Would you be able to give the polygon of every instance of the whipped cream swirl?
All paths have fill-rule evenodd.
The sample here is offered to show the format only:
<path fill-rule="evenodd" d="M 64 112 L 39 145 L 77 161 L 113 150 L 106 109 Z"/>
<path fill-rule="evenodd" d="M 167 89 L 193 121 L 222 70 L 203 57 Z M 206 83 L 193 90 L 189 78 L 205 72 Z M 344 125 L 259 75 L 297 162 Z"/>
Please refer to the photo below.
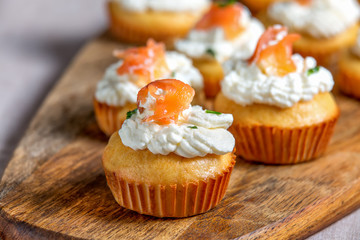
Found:
<path fill-rule="evenodd" d="M 316 68 L 316 60 L 311 57 L 304 58 L 297 54 L 293 54 L 292 59 L 296 67 L 296 71 L 282 77 L 278 76 L 269 76 L 264 74 L 259 67 L 255 64 L 248 65 L 246 61 L 239 61 L 235 59 L 227 61 L 224 65 L 224 70 L 226 75 L 224 79 L 221 83 L 222 91 L 225 96 L 239 104 L 244 106 L 256 103 L 273 105 L 283 108 L 290 107 L 300 101 L 307 101 L 312 100 L 313 96 L 321 92 L 329 92 L 333 88 L 334 82 L 331 73 L 326 69 L 322 67 Z"/>
<path fill-rule="evenodd" d="M 231 114 L 217 114 L 207 113 L 199 106 L 190 107 L 182 113 L 182 117 L 177 124 L 161 125 L 151 122 L 143 122 L 144 114 L 150 114 L 144 111 L 141 115 L 138 111 L 132 117 L 126 120 L 119 131 L 119 134 L 123 144 L 135 150 L 142 150 L 147 149 L 155 154 L 159 154 L 166 155 L 172 152 L 186 158 L 192 158 L 198 156 L 204 156 L 208 154 L 215 154 L 222 155 L 233 151 L 235 140 L 231 133 L 226 130 L 233 122 L 233 118 Z"/>
<path fill-rule="evenodd" d="M 269 17 L 278 22 L 285 25 L 293 31 L 297 31 L 306 33 L 316 38 L 329 38 L 342 32 L 358 21 L 360 14 L 359 5 L 356 0 L 314 0 L 308 5 L 302 5 L 294 1 L 281 2 L 275 3 L 268 8 L 268 13 Z"/>
<path fill-rule="evenodd" d="M 207 0 L 183 0 L 179 1 L 167 0 L 111 0 L 121 5 L 125 9 L 129 11 L 138 12 L 143 12 L 149 10 L 159 11 L 174 12 L 184 12 L 189 11 L 193 12 L 200 11 L 208 7 L 211 1 Z"/>
<path fill-rule="evenodd" d="M 127 103 L 136 103 L 137 98 L 137 94 L 141 87 L 136 85 L 131 79 L 137 76 L 131 76 L 127 74 L 119 75 L 116 70 L 122 65 L 123 61 L 121 60 L 116 63 L 112 64 L 105 72 L 103 79 L 97 84 L 97 88 L 95 94 L 96 99 L 101 102 L 114 106 L 123 106 Z M 176 52 L 166 51 L 166 61 L 169 68 L 169 73 L 161 78 L 159 79 L 172 78 L 177 78 L 193 87 L 197 92 L 203 88 L 203 79 L 199 71 L 192 65 L 192 61 L 184 55 Z"/>
<path fill-rule="evenodd" d="M 251 17 L 249 10 L 244 7 L 243 13 L 238 23 L 245 27 L 245 30 L 237 37 L 231 41 L 226 39 L 224 30 L 220 27 L 215 27 L 208 30 L 198 30 L 194 29 L 189 32 L 187 38 L 175 42 L 175 49 L 192 58 L 206 58 L 213 57 L 208 52 L 210 48 L 214 53 L 216 60 L 223 62 L 235 53 L 245 59 L 251 56 L 256 47 L 257 42 L 264 30 L 263 25 L 256 19 Z"/>

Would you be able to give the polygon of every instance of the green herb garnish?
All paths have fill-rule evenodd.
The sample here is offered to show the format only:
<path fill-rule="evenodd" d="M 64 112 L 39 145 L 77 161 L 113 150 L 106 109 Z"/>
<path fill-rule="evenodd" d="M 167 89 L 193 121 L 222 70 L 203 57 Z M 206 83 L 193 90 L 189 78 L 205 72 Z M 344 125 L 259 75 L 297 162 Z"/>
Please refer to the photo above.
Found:
<path fill-rule="evenodd" d="M 194 129 L 198 129 L 197 126 L 188 126 L 188 128 Z"/>
<path fill-rule="evenodd" d="M 175 77 L 175 72 L 173 72 L 175 71 L 171 72 L 171 77 Z"/>
<path fill-rule="evenodd" d="M 307 76 L 309 76 L 313 74 L 318 72 L 320 68 L 321 67 L 317 66 L 313 68 L 308 70 L 307 72 Z"/>
<path fill-rule="evenodd" d="M 126 115 L 126 119 L 128 119 L 132 117 L 132 115 L 136 113 L 137 112 L 137 108 L 131 111 L 128 111 Z"/>
<path fill-rule="evenodd" d="M 215 111 L 209 110 L 205 110 L 206 113 L 214 114 L 219 115 L 223 114 L 222 113 Z"/>
<path fill-rule="evenodd" d="M 210 55 L 215 58 L 216 54 L 214 50 L 210 48 L 209 47 L 206 51 L 206 53 Z"/>
<path fill-rule="evenodd" d="M 225 7 L 233 4 L 236 3 L 236 0 L 224 0 L 226 1 L 221 1 L 217 2 L 218 6 L 221 7 Z"/>

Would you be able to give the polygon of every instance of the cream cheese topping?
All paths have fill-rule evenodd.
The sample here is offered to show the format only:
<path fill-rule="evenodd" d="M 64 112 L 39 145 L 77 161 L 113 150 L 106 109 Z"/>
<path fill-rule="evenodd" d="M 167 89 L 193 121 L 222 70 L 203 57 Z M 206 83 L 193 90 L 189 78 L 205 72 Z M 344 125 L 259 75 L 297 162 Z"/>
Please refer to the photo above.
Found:
<path fill-rule="evenodd" d="M 183 53 L 192 58 L 204 58 L 210 57 L 207 52 L 210 48 L 215 54 L 215 59 L 221 62 L 227 59 L 236 52 L 237 55 L 246 58 L 250 57 L 256 47 L 257 42 L 264 30 L 263 25 L 256 19 L 251 17 L 249 12 L 245 7 L 243 13 L 239 21 L 241 25 L 246 26 L 245 30 L 237 37 L 231 41 L 226 39 L 224 31 L 221 27 L 217 27 L 207 30 L 198 30 L 194 29 L 189 32 L 187 38 L 179 40 L 175 43 L 175 49 Z"/>
<path fill-rule="evenodd" d="M 199 106 L 191 106 L 182 113 L 182 118 L 177 124 L 161 125 L 151 122 L 144 122 L 142 119 L 152 113 L 146 112 L 140 113 L 138 112 L 124 122 L 121 129 L 119 131 L 119 135 L 124 145 L 136 150 L 142 150 L 147 149 L 155 154 L 159 154 L 166 155 L 172 152 L 186 158 L 192 158 L 198 156 L 204 156 L 208 154 L 213 154 L 222 155 L 233 151 L 235 140 L 231 133 L 226 130 L 232 123 L 233 119 L 231 114 L 218 114 L 207 113 Z"/>
<path fill-rule="evenodd" d="M 286 26 L 292 30 L 306 33 L 316 38 L 329 38 L 344 31 L 359 20 L 360 12 L 359 6 L 356 0 L 314 0 L 308 5 L 301 5 L 295 1 L 280 2 L 272 4 L 268 9 L 268 14 L 270 18 Z"/>
<path fill-rule="evenodd" d="M 97 85 L 95 96 L 98 101 L 114 106 L 123 106 L 127 103 L 136 103 L 137 98 L 137 94 L 140 89 L 141 88 L 129 80 L 135 76 L 129 76 L 128 74 L 120 75 L 117 73 L 117 69 L 122 65 L 123 61 L 121 60 L 116 63 L 111 65 L 106 71 L 102 80 Z M 203 79 L 199 71 L 192 65 L 192 61 L 184 55 L 176 52 L 166 51 L 166 61 L 170 70 L 168 74 L 159 79 L 172 78 L 180 79 L 191 86 L 197 91 L 203 89 Z"/>
<path fill-rule="evenodd" d="M 193 12 L 201 11 L 209 6 L 210 2 L 209 0 L 183 0 L 179 1 L 169 0 L 111 0 L 117 3 L 123 8 L 129 11 L 138 12 L 143 12 L 149 10 L 159 11 L 172 12 L 184 12 L 188 11 Z"/>
<path fill-rule="evenodd" d="M 222 91 L 225 96 L 239 104 L 244 106 L 256 103 L 273 105 L 283 108 L 290 107 L 300 101 L 309 101 L 317 94 L 321 92 L 329 92 L 333 88 L 334 82 L 331 73 L 326 69 L 322 67 L 310 74 L 308 71 L 316 67 L 316 60 L 311 57 L 304 58 L 297 54 L 293 54 L 292 58 L 296 67 L 296 71 L 282 77 L 265 75 L 256 64 L 248 65 L 247 62 L 234 59 L 227 61 L 224 65 L 225 77 L 221 84 Z"/>
<path fill-rule="evenodd" d="M 353 47 L 352 50 L 353 54 L 357 55 L 356 56 L 360 58 L 360 30 L 359 30 L 356 43 Z"/>

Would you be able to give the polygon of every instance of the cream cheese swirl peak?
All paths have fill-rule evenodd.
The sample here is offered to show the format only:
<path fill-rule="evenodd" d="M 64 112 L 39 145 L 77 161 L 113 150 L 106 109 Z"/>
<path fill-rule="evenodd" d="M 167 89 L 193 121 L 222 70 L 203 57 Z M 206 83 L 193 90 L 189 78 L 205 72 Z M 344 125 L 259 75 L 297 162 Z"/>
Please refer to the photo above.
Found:
<path fill-rule="evenodd" d="M 225 96 L 239 104 L 244 106 L 256 103 L 273 105 L 283 108 L 290 107 L 301 101 L 309 101 L 317 94 L 321 92 L 329 92 L 333 88 L 334 82 L 331 73 L 325 68 L 316 66 L 316 60 L 311 57 L 304 58 L 297 54 L 293 54 L 292 59 L 296 66 L 296 71 L 283 76 L 268 75 L 264 74 L 260 68 L 255 64 L 248 65 L 248 63 L 243 61 L 238 61 L 234 62 L 230 61 L 227 64 L 232 66 L 232 68 L 227 67 L 227 73 L 221 84 L 222 91 Z"/>
<path fill-rule="evenodd" d="M 234 59 L 227 61 L 224 65 L 225 78 L 221 83 L 222 92 L 230 99 L 241 105 L 247 105 L 256 103 L 273 105 L 283 108 L 290 107 L 300 101 L 309 101 L 318 93 L 331 91 L 334 83 L 331 73 L 326 69 L 322 67 L 317 67 L 315 58 L 309 57 L 304 58 L 297 54 L 292 55 L 292 43 L 298 39 L 300 35 L 294 34 L 287 34 L 286 28 L 277 25 L 267 29 L 260 39 L 253 55 L 249 60 L 245 61 Z"/>
<path fill-rule="evenodd" d="M 233 118 L 231 114 L 222 114 L 214 111 L 204 110 L 199 106 L 192 107 L 190 104 L 194 95 L 194 90 L 188 85 L 174 79 L 166 79 L 153 82 L 140 90 L 138 96 L 138 109 L 129 114 L 127 120 L 123 123 L 122 127 L 119 131 L 119 135 L 124 145 L 136 150 L 142 150 L 147 149 L 153 153 L 165 155 L 172 153 L 188 158 L 210 154 L 215 154 L 222 155 L 233 151 L 235 140 L 231 133 L 226 130 L 232 124 Z"/>
<path fill-rule="evenodd" d="M 356 0 L 313 0 L 306 4 L 302 4 L 297 1 L 291 1 L 275 3 L 268 8 L 268 14 L 270 18 L 288 27 L 293 31 L 304 32 L 316 38 L 328 38 L 338 34 L 355 24 L 359 20 L 360 12 L 359 5 Z"/>
<path fill-rule="evenodd" d="M 149 122 L 143 122 L 144 115 L 137 113 L 130 118 L 126 120 L 119 131 L 120 138 L 122 139 L 123 144 L 135 150 L 142 150 L 147 149 L 155 154 L 167 155 L 172 152 L 186 158 L 192 158 L 198 156 L 204 156 L 208 154 L 215 154 L 222 155 L 233 151 L 235 140 L 230 132 L 226 130 L 233 123 L 233 118 L 231 114 L 219 114 L 208 113 L 199 106 L 193 106 L 183 112 L 184 120 L 177 124 L 161 125 Z"/>
<path fill-rule="evenodd" d="M 249 10 L 242 5 L 242 11 L 237 23 L 243 29 L 239 33 L 231 38 L 228 37 L 225 28 L 215 23 L 212 27 L 203 29 L 195 28 L 191 30 L 186 38 L 175 42 L 175 46 L 176 50 L 183 53 L 192 58 L 214 58 L 219 61 L 223 62 L 235 53 L 240 57 L 247 58 L 252 54 L 256 46 L 257 41 L 264 30 L 263 25 L 256 19 L 251 17 Z"/>
<path fill-rule="evenodd" d="M 111 0 L 117 3 L 123 8 L 129 11 L 136 12 L 144 12 L 148 10 L 158 11 L 171 12 L 196 12 L 201 11 L 209 6 L 210 0 L 183 0 L 179 1 L 169 0 Z"/>

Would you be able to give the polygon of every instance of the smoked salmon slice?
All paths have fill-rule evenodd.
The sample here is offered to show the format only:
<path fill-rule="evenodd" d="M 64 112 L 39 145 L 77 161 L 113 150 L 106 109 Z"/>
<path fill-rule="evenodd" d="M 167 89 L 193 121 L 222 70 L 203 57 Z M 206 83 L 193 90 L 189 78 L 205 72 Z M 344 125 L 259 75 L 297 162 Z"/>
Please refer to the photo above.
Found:
<path fill-rule="evenodd" d="M 294 42 L 300 38 L 300 34 L 288 34 L 287 28 L 278 26 L 274 26 L 267 29 L 260 38 L 257 44 L 257 46 L 253 55 L 248 61 L 249 64 L 256 63 L 263 72 L 268 75 L 284 76 L 292 72 L 296 71 L 296 67 L 292 59 L 292 55 L 293 51 L 292 47 Z"/>
<path fill-rule="evenodd" d="M 150 122 L 154 122 L 160 125 L 163 125 L 173 123 L 177 123 L 179 116 L 185 109 L 189 108 L 195 94 L 194 89 L 190 85 L 186 84 L 181 81 L 174 79 L 164 79 L 151 82 L 140 90 L 137 97 L 137 104 L 139 112 L 142 113 L 145 111 L 145 106 L 147 111 L 152 111 L 153 115 L 146 117 L 143 121 Z"/>
<path fill-rule="evenodd" d="M 234 38 L 240 34 L 244 30 L 244 26 L 240 25 L 243 9 L 243 7 L 240 3 L 234 3 L 223 6 L 219 3 L 213 3 L 210 9 L 195 26 L 195 29 L 200 30 L 207 30 L 215 27 L 219 27 L 223 28 L 225 33 L 225 37 L 230 40 Z"/>
<path fill-rule="evenodd" d="M 114 51 L 114 55 L 119 58 L 123 60 L 123 64 L 116 70 L 119 75 L 127 74 L 139 76 L 142 80 L 143 86 L 148 83 L 155 79 L 158 79 L 162 77 L 170 71 L 166 62 L 165 51 L 165 47 L 163 43 L 157 43 L 153 40 L 149 39 L 146 46 Z"/>

